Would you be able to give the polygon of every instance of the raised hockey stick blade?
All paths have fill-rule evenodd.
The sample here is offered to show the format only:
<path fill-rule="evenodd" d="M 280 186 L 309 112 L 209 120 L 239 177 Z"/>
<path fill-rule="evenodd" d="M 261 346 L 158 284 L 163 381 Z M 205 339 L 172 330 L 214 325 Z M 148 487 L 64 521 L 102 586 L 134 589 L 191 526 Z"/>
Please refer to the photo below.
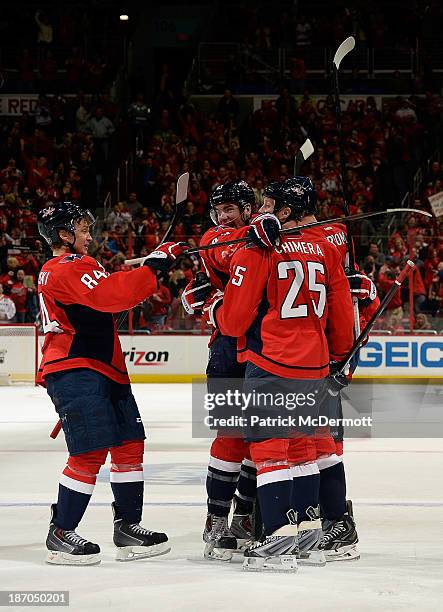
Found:
<path fill-rule="evenodd" d="M 307 138 L 295 156 L 294 165 L 294 176 L 298 176 L 300 174 L 301 168 L 304 162 L 313 154 L 314 150 L 312 143 L 309 138 Z"/>
<path fill-rule="evenodd" d="M 382 300 L 379 306 L 372 316 L 363 330 L 355 341 L 353 346 L 346 357 L 341 362 L 337 374 L 343 375 L 348 365 L 368 337 L 378 319 L 383 313 L 397 292 L 400 287 L 407 277 L 415 267 L 415 263 L 408 259 L 405 266 L 388 291 Z"/>
<path fill-rule="evenodd" d="M 337 70 L 339 69 L 341 63 L 345 56 L 355 48 L 355 39 L 352 35 L 343 41 L 338 48 L 334 56 L 333 62 Z"/>
<path fill-rule="evenodd" d="M 177 181 L 176 190 L 176 195 L 175 204 L 176 206 L 174 214 L 169 227 L 168 228 L 159 245 L 161 245 L 168 241 L 169 238 L 173 233 L 179 221 L 183 211 L 182 204 L 186 202 L 188 190 L 189 178 L 189 173 L 187 172 L 180 175 Z"/>

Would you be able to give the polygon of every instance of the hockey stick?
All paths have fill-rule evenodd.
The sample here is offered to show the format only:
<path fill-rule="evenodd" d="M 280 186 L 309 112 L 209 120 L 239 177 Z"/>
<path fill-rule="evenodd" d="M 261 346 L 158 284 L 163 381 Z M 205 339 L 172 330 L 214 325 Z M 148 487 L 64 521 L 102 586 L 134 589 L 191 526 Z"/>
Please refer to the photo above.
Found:
<path fill-rule="evenodd" d="M 346 216 L 350 215 L 349 202 L 349 194 L 346 167 L 344 140 L 342 126 L 342 119 L 339 84 L 339 71 L 340 65 L 343 60 L 355 47 L 355 41 L 354 37 L 350 36 L 341 43 L 336 52 L 333 59 L 333 79 L 335 107 L 336 122 L 339 146 L 339 152 L 343 198 L 343 210 Z M 345 222 L 349 248 L 348 249 L 347 260 L 345 266 L 345 271 L 348 275 L 354 273 L 356 269 L 354 244 L 351 231 L 350 222 Z M 359 336 L 360 332 L 359 309 L 358 298 L 354 295 L 352 298 L 354 314 L 354 324 L 355 336 Z"/>
<path fill-rule="evenodd" d="M 185 172 L 178 177 L 176 185 L 175 210 L 170 224 L 158 246 L 160 246 L 166 242 L 173 233 L 181 217 L 184 210 L 182 205 L 186 202 L 188 190 L 189 178 L 189 173 Z M 121 327 L 127 311 L 125 311 L 119 315 L 117 322 L 117 331 Z M 145 258 L 140 258 L 142 262 Z"/>
<path fill-rule="evenodd" d="M 158 246 L 160 246 L 166 242 L 173 233 L 184 211 L 184 209 L 182 205 L 186 202 L 187 198 L 189 179 L 189 173 L 185 172 L 179 176 L 177 182 L 176 187 L 175 210 L 170 225 Z"/>
<path fill-rule="evenodd" d="M 382 215 L 389 214 L 405 213 L 406 212 L 418 214 L 432 218 L 432 214 L 418 209 L 410 208 L 395 208 L 382 211 L 378 211 L 367 213 L 362 213 L 345 217 L 338 217 L 330 219 L 316 221 L 296 227 L 284 229 L 280 231 L 280 235 L 296 235 L 305 230 L 314 227 L 336 223 L 343 223 L 347 221 L 351 222 Z M 196 247 L 187 251 L 186 254 L 191 254 L 216 248 L 237 244 L 248 241 L 247 235 L 245 237 L 234 239 L 229 241 L 219 242 L 208 245 Z M 124 261 L 126 265 L 137 265 L 143 263 L 145 258 L 137 258 Z"/>
<path fill-rule="evenodd" d="M 338 370 L 335 376 L 339 375 L 343 375 L 347 367 L 352 359 L 361 347 L 371 332 L 376 322 L 385 310 L 406 278 L 415 267 L 415 263 L 410 260 L 407 260 L 406 264 L 382 300 L 379 306 L 372 316 L 363 330 L 355 341 L 353 346 L 345 358 L 340 361 Z"/>
<path fill-rule="evenodd" d="M 301 167 L 306 160 L 313 154 L 314 150 L 312 143 L 308 137 L 295 155 L 294 164 L 294 175 L 297 176 L 300 174 Z"/>
<path fill-rule="evenodd" d="M 172 220 L 159 245 L 164 244 L 173 233 L 182 215 L 184 209 L 182 205 L 186 202 L 188 190 L 189 178 L 189 173 L 185 172 L 178 177 L 176 188 L 175 209 Z M 56 439 L 61 429 L 61 420 L 58 420 L 50 434 L 51 439 Z M 126 313 L 126 311 L 122 313 L 117 321 L 117 330 L 119 329 Z M 142 263 L 145 258 L 140 258 L 140 263 Z"/>

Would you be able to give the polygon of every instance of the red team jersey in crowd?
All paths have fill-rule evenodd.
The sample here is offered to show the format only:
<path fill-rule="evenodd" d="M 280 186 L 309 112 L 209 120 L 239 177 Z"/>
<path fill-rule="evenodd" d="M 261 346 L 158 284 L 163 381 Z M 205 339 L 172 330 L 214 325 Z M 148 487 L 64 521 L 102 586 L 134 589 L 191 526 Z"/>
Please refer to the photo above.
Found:
<path fill-rule="evenodd" d="M 100 263 L 91 257 L 74 254 L 65 254 L 53 258 L 44 264 L 39 276 L 38 285 L 42 323 L 45 335 L 45 339 L 42 351 L 43 356 L 36 381 L 41 384 L 47 374 L 78 368 L 87 368 L 97 371 L 118 383 L 129 384 L 129 379 L 114 319 L 112 314 L 132 308 L 154 292 L 157 288 L 157 280 L 154 272 L 147 265 L 128 272 L 119 272 L 109 275 Z"/>
<path fill-rule="evenodd" d="M 336 246 L 316 229 L 304 232 L 297 236 L 286 236 L 279 247 L 272 250 L 261 250 L 256 247 L 246 247 L 237 251 L 231 260 L 231 278 L 225 290 L 224 304 L 216 311 L 216 319 L 222 333 L 238 337 L 238 361 L 249 361 L 275 375 L 288 378 L 323 378 L 329 374 L 329 360 L 341 360 L 351 348 L 354 340 L 353 327 L 353 311 L 349 285 L 343 270 L 342 255 Z"/>
<path fill-rule="evenodd" d="M 23 283 L 19 282 L 13 284 L 10 293 L 10 298 L 13 300 L 16 307 L 16 312 L 21 313 L 26 312 L 27 308 L 27 300 L 29 291 L 27 287 L 25 287 Z"/>

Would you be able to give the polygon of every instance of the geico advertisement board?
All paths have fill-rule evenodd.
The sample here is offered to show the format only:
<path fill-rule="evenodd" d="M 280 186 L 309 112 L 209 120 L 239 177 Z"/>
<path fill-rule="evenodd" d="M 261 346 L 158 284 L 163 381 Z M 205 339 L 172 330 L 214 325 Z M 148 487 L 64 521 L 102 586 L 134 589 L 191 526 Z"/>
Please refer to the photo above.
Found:
<path fill-rule="evenodd" d="M 208 355 L 208 336 L 120 336 L 128 370 L 134 381 L 152 378 L 160 379 L 168 375 L 178 377 L 202 376 L 205 372 Z M 421 337 L 383 336 L 373 336 L 360 353 L 359 365 L 355 373 L 355 377 L 378 377 L 382 376 L 405 377 L 441 377 L 443 370 L 443 338 L 436 336 Z"/>
<path fill-rule="evenodd" d="M 373 336 L 360 352 L 359 365 L 355 372 L 355 376 L 404 376 L 441 377 L 443 373 L 443 338 L 438 336 L 415 337 L 387 336 Z"/>

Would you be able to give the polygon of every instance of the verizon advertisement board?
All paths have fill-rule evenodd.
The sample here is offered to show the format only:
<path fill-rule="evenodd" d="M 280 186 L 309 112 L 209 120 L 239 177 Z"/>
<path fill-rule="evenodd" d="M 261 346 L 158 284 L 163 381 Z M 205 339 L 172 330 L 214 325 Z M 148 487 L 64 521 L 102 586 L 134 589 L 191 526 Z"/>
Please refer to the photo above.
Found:
<path fill-rule="evenodd" d="M 127 367 L 132 380 L 137 383 L 146 380 L 160 381 L 164 378 L 169 377 L 176 378 L 179 383 L 194 376 L 198 377 L 204 375 L 208 356 L 208 336 L 149 336 L 125 335 L 120 337 Z"/>

